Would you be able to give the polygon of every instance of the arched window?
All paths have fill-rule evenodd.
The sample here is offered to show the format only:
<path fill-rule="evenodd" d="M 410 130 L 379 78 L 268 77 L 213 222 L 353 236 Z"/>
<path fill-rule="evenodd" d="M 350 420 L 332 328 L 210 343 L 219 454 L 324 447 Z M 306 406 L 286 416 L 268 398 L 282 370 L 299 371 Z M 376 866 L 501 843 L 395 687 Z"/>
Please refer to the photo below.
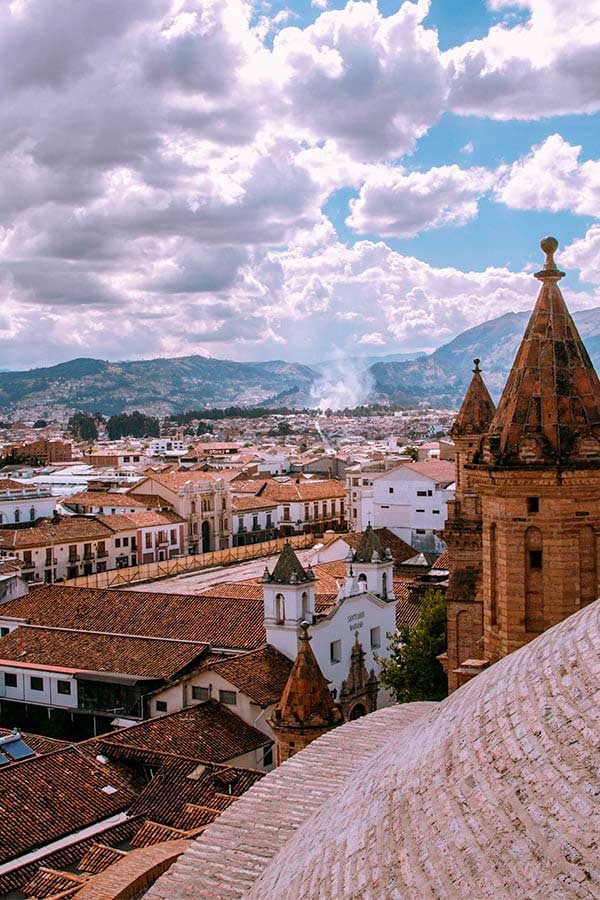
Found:
<path fill-rule="evenodd" d="M 309 609 L 309 599 L 308 594 L 305 590 L 302 594 L 302 621 L 310 621 L 309 618 L 310 614 Z"/>
<path fill-rule="evenodd" d="M 17 509 L 14 514 L 14 519 L 15 523 L 19 523 L 20 521 L 20 511 Z"/>
<path fill-rule="evenodd" d="M 195 500 L 192 500 L 191 503 L 191 513 L 194 514 L 196 513 L 196 504 Z"/>
<path fill-rule="evenodd" d="M 472 641 L 470 612 L 463 610 L 457 614 L 456 621 L 456 633 L 457 661 L 458 665 L 462 664 L 471 657 L 471 645 Z"/>
<path fill-rule="evenodd" d="M 35 507 L 32 506 L 30 510 L 30 521 L 35 521 Z"/>
<path fill-rule="evenodd" d="M 278 593 L 275 598 L 275 616 L 276 624 L 283 624 L 285 621 L 285 599 L 283 594 Z"/>
<path fill-rule="evenodd" d="M 382 595 L 383 599 L 387 599 L 388 593 L 388 579 L 387 572 L 382 572 Z"/>
<path fill-rule="evenodd" d="M 368 584 L 367 580 L 367 576 L 365 573 L 361 573 L 358 577 L 358 582 L 359 586 L 361 589 L 366 591 L 367 589 Z"/>

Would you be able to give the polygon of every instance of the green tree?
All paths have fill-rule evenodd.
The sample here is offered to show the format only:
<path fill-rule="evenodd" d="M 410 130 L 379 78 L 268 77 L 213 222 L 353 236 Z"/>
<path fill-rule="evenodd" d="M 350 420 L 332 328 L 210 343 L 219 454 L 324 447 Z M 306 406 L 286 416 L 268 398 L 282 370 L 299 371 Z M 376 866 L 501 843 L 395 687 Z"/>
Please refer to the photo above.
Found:
<path fill-rule="evenodd" d="M 69 419 L 67 425 L 67 431 L 73 435 L 78 440 L 90 443 L 96 440 L 98 436 L 98 430 L 94 416 L 83 412 L 76 412 Z"/>
<path fill-rule="evenodd" d="M 413 446 L 408 446 L 403 449 L 403 453 L 411 457 L 414 461 L 418 461 L 418 449 Z"/>
<path fill-rule="evenodd" d="M 447 631 L 446 604 L 444 596 L 440 590 L 431 589 L 425 593 L 422 601 L 419 618 L 415 626 L 401 626 L 390 642 L 390 659 L 382 659 L 381 685 L 391 690 L 399 703 L 424 700 L 440 700 L 447 696 L 447 678 L 440 663 L 436 657 L 447 649 Z"/>
<path fill-rule="evenodd" d="M 138 411 L 134 411 L 129 414 L 117 414 L 110 417 L 107 423 L 107 433 L 110 440 L 115 440 L 124 437 L 159 437 L 160 433 L 159 418 L 146 415 Z"/>

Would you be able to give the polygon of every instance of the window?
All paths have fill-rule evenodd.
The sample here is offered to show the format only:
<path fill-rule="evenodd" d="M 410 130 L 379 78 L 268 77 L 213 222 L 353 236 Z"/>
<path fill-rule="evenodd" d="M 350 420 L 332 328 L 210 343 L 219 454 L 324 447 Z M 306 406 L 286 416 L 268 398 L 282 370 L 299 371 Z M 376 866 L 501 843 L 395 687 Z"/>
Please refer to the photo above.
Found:
<path fill-rule="evenodd" d="M 264 749 L 263 758 L 262 763 L 265 768 L 269 767 L 273 765 L 273 745 L 271 745 Z"/>
<path fill-rule="evenodd" d="M 379 626 L 370 629 L 370 645 L 372 649 L 377 649 L 381 647 L 381 630 Z"/>
<path fill-rule="evenodd" d="M 394 488 L 393 487 L 389 487 L 388 489 L 388 493 L 391 494 L 395 493 L 394 492 Z"/>
<path fill-rule="evenodd" d="M 43 678 L 32 676 L 30 679 L 30 686 L 32 691 L 44 691 L 44 682 Z"/>
<path fill-rule="evenodd" d="M 192 699 L 196 700 L 205 701 L 210 699 L 210 690 L 208 687 L 200 686 L 192 686 Z"/>
<path fill-rule="evenodd" d="M 527 497 L 527 510 L 529 514 L 534 514 L 539 512 L 539 497 Z"/>
<path fill-rule="evenodd" d="M 7 627 L 3 626 L 1 627 L 0 628 L 0 637 L 4 637 L 10 633 L 10 629 Z"/>
<path fill-rule="evenodd" d="M 116 548 L 120 548 L 121 544 L 121 539 L 119 538 L 115 538 L 115 546 Z"/>
<path fill-rule="evenodd" d="M 18 523 L 20 520 L 20 511 L 17 509 L 14 514 L 14 519 L 15 523 Z"/>
<path fill-rule="evenodd" d="M 57 693 L 63 695 L 71 695 L 71 683 L 67 681 L 63 680 L 57 680 Z"/>
<path fill-rule="evenodd" d="M 529 564 L 531 569 L 542 569 L 542 550 L 529 550 Z"/>
<path fill-rule="evenodd" d="M 437 510 L 435 509 L 431 511 L 433 512 L 431 513 L 436 514 L 440 514 L 440 510 Z"/>
<path fill-rule="evenodd" d="M 177 531 L 173 528 L 170 532 L 170 541 L 171 545 L 175 545 L 177 542 Z"/>
<path fill-rule="evenodd" d="M 283 624 L 285 621 L 285 599 L 283 594 L 278 593 L 275 598 L 275 616 L 276 624 Z"/>
<path fill-rule="evenodd" d="M 416 534 L 420 534 L 422 535 L 426 534 L 426 529 L 415 529 L 416 533 Z"/>
<path fill-rule="evenodd" d="M 30 521 L 35 521 L 36 515 L 35 507 L 31 507 L 30 512 Z"/>
<path fill-rule="evenodd" d="M 267 513 L 266 520 L 266 528 L 269 529 L 272 527 L 272 518 L 271 513 Z"/>
<path fill-rule="evenodd" d="M 129 539 L 128 537 L 124 537 L 123 540 L 123 545 L 124 547 L 129 546 Z"/>
<path fill-rule="evenodd" d="M 427 491 L 417 490 L 417 495 L 418 497 L 422 497 L 427 496 Z"/>
<path fill-rule="evenodd" d="M 11 673 L 5 672 L 4 675 L 4 681 L 5 687 L 11 687 L 16 688 L 18 684 L 17 680 L 17 676 L 15 673 Z"/>
<path fill-rule="evenodd" d="M 235 691 L 223 690 L 219 690 L 219 701 L 224 704 L 233 705 L 237 705 L 237 694 Z"/>
<path fill-rule="evenodd" d="M 252 527 L 255 531 L 259 529 L 258 518 L 258 516 L 254 515 L 253 518 L 253 522 Z"/>
<path fill-rule="evenodd" d="M 427 496 L 431 497 L 433 494 L 432 490 L 428 490 L 427 492 Z"/>
<path fill-rule="evenodd" d="M 420 513 L 424 513 L 425 511 L 424 509 L 420 508 L 419 508 L 415 510 L 417 511 L 415 512 Z"/>
<path fill-rule="evenodd" d="M 145 536 L 145 546 L 148 550 L 152 548 L 152 536 L 150 532 L 147 532 Z"/>
<path fill-rule="evenodd" d="M 337 640 L 330 643 L 330 662 L 333 664 L 339 663 L 341 660 L 341 640 Z"/>
<path fill-rule="evenodd" d="M 156 712 L 167 712 L 168 708 L 167 703 L 166 701 L 157 701 L 155 702 Z"/>

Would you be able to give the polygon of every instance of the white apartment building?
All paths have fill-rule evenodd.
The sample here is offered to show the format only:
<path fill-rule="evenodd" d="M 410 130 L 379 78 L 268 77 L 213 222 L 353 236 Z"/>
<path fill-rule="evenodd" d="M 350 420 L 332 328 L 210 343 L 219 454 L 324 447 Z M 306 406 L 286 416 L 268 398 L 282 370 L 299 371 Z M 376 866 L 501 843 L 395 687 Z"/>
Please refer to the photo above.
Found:
<path fill-rule="evenodd" d="M 6 525 L 34 521 L 39 518 L 52 515 L 56 507 L 56 500 L 48 488 L 35 484 L 26 484 L 10 479 L 0 479 L 0 525 Z"/>
<path fill-rule="evenodd" d="M 452 462 L 439 460 L 405 463 L 373 477 L 372 522 L 374 527 L 386 527 L 416 549 L 442 552 L 446 547 L 435 533 L 443 529 L 447 516 L 447 502 L 454 499 L 455 468 Z"/>
<path fill-rule="evenodd" d="M 188 444 L 181 439 L 171 438 L 156 438 L 151 441 L 149 447 L 149 454 L 152 456 L 160 456 L 165 455 L 176 456 L 185 455 L 188 449 Z"/>
<path fill-rule="evenodd" d="M 370 460 L 359 462 L 347 468 L 346 473 L 346 503 L 348 527 L 351 531 L 360 532 L 364 531 L 369 523 L 374 524 L 373 485 L 374 478 L 395 467 L 401 462 L 410 462 L 412 457 L 397 455 L 386 455 L 385 459 L 377 460 Z"/>

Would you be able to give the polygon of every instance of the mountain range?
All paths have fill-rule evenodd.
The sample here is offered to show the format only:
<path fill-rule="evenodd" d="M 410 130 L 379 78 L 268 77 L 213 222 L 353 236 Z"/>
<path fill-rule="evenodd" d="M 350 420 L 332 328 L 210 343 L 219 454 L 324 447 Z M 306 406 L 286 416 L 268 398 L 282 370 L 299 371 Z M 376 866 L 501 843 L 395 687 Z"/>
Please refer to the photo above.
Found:
<path fill-rule="evenodd" d="M 174 412 L 205 406 L 315 406 L 327 366 L 333 365 L 342 372 L 347 366 L 370 386 L 370 400 L 410 405 L 421 402 L 454 408 L 459 405 L 471 378 L 472 359 L 479 356 L 484 379 L 494 399 L 499 398 L 530 313 L 526 312 L 508 313 L 467 330 L 430 354 L 414 353 L 327 361 L 310 366 L 282 361 L 242 363 L 198 356 L 117 362 L 80 358 L 50 367 L 18 372 L 0 372 L 0 418 L 62 418 L 77 410 L 101 413 L 107 415 L 135 409 L 161 416 Z M 600 368 L 600 308 L 575 312 L 574 319 L 596 368 Z"/>

